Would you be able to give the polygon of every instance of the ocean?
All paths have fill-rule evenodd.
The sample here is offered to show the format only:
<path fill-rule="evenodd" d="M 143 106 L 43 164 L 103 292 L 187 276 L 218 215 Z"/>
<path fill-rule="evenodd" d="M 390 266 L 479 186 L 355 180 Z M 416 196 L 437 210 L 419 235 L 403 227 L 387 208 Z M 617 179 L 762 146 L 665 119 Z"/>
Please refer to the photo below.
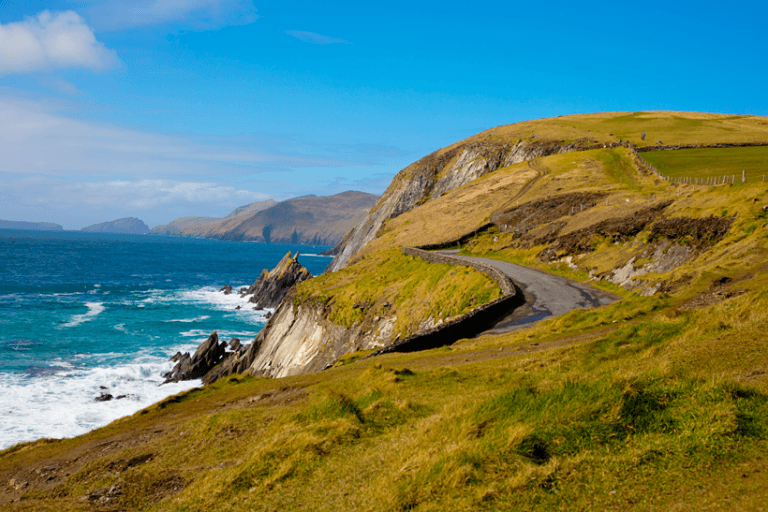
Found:
<path fill-rule="evenodd" d="M 44 438 L 59 438 L 80 435 L 186 389 L 200 385 L 199 380 L 163 385 L 161 375 L 172 368 L 169 358 L 179 351 L 192 351 L 215 330 L 224 341 L 234 336 L 247 343 L 264 327 L 266 311 L 257 311 L 236 293 L 225 295 L 218 290 L 229 283 L 235 289 L 252 284 L 264 268 L 272 269 L 288 251 L 300 251 L 299 261 L 314 275 L 321 274 L 331 258 L 318 255 L 326 246 L 271 244 L 157 236 L 0 230 L 0 421 L 0 450 L 20 442 Z M 121 399 L 95 401 L 102 394 L 110 394 Z"/>

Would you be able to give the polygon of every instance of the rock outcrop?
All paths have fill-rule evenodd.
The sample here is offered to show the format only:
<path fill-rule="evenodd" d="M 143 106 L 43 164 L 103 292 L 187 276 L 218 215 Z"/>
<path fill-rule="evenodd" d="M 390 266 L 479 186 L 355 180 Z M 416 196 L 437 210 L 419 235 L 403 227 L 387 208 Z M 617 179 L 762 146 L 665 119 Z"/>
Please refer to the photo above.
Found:
<path fill-rule="evenodd" d="M 126 218 L 118 219 L 113 221 L 96 224 L 82 228 L 81 231 L 85 232 L 100 233 L 133 234 L 147 234 L 150 232 L 149 228 L 144 222 L 137 218 L 133 217 L 128 217 Z"/>
<path fill-rule="evenodd" d="M 520 140 L 513 144 L 501 140 L 487 139 L 461 143 L 433 153 L 399 172 L 381 198 L 359 225 L 349 232 L 334 250 L 336 256 L 326 271 L 335 271 L 344 268 L 353 256 L 378 235 L 387 219 L 396 217 L 429 200 L 465 184 L 499 168 L 530 160 L 538 157 L 573 151 L 581 148 L 579 143 L 564 144 L 556 141 Z"/>
<path fill-rule="evenodd" d="M 217 332 L 213 333 L 204 343 L 200 345 L 194 355 L 177 353 L 172 360 L 177 363 L 173 370 L 165 375 L 166 383 L 201 378 L 204 383 L 211 383 L 224 376 L 247 371 L 251 366 L 258 353 L 264 338 L 264 333 L 273 321 L 273 316 L 268 314 L 268 323 L 251 344 L 242 344 L 239 339 L 233 338 L 227 343 L 223 342 L 219 343 Z M 288 304 L 288 310 L 292 308 L 292 291 L 297 284 L 312 277 L 311 273 L 298 262 L 298 253 L 292 256 L 290 250 L 282 259 L 275 268 L 270 271 L 264 269 L 260 277 L 249 288 L 241 290 L 241 296 L 251 296 L 249 302 L 256 304 L 256 308 L 274 308 L 281 304 Z M 220 291 L 225 294 L 233 293 L 231 285 L 225 285 Z M 289 293 L 291 298 L 284 300 Z"/>
<path fill-rule="evenodd" d="M 171 359 L 177 363 L 174 368 L 163 376 L 165 379 L 164 383 L 175 382 L 198 379 L 203 378 L 209 371 L 222 362 L 226 355 L 226 343 L 220 342 L 216 331 L 214 331 L 205 342 L 200 345 L 193 356 L 188 353 L 178 353 Z"/>
<path fill-rule="evenodd" d="M 298 251 L 292 258 L 290 250 L 272 271 L 264 269 L 260 277 L 247 289 L 242 292 L 241 296 L 251 296 L 249 302 L 253 303 L 260 308 L 273 308 L 278 306 L 289 290 L 301 282 L 312 277 L 311 273 L 298 262 Z M 228 291 L 231 292 L 231 286 Z"/>

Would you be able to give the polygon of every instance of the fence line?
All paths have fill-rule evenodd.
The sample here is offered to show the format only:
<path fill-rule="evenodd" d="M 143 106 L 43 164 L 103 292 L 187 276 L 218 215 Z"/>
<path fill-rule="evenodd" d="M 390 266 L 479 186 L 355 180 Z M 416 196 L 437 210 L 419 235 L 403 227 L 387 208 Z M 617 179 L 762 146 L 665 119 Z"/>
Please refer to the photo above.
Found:
<path fill-rule="evenodd" d="M 704 177 L 666 176 L 659 172 L 657 168 L 641 157 L 637 149 L 634 145 L 627 143 L 626 147 L 631 150 L 642 166 L 661 179 L 674 184 L 685 184 L 707 186 L 717 186 L 727 184 L 736 184 L 737 180 L 737 175 L 728 175 Z M 674 150 L 692 148 L 708 148 L 731 147 L 762 146 L 768 146 L 768 143 L 749 143 L 745 144 L 719 144 L 707 146 L 659 146 L 660 150 Z M 746 183 L 747 179 L 746 172 L 744 169 L 741 176 L 741 182 Z M 762 175 L 762 182 L 765 182 L 765 175 Z"/>

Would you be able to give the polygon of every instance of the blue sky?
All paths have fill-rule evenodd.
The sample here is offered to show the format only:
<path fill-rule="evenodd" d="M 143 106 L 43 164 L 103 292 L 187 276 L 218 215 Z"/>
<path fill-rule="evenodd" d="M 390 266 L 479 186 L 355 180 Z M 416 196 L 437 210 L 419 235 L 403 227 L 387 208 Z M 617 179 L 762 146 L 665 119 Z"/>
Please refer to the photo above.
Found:
<path fill-rule="evenodd" d="M 352 189 L 381 194 L 397 171 L 428 153 L 490 127 L 535 118 L 600 111 L 665 109 L 768 115 L 765 28 L 768 12 L 765 2 L 648 2 L 633 4 L 617 2 L 390 2 L 386 3 L 223 0 L 130 0 L 118 3 L 95 0 L 0 2 L 0 219 L 59 222 L 69 229 L 126 216 L 137 216 L 152 226 L 183 216 L 222 216 L 241 204 L 268 198 L 279 200 L 310 193 L 325 195 Z"/>

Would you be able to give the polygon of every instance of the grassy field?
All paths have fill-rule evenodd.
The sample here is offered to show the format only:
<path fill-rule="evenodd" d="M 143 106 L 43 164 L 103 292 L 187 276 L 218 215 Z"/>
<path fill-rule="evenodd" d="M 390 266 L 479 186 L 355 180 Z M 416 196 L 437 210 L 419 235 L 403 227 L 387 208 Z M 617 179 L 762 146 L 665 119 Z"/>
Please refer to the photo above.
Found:
<path fill-rule="evenodd" d="M 746 170 L 747 182 L 763 182 L 763 176 L 768 175 L 768 146 L 760 147 L 724 148 L 688 149 L 677 151 L 663 151 L 642 153 L 642 157 L 657 168 L 662 175 L 705 178 L 711 177 L 736 176 L 736 183 L 741 183 L 742 170 Z"/>
<path fill-rule="evenodd" d="M 629 150 L 617 148 L 556 155 L 500 169 L 389 221 L 365 253 L 346 269 L 301 284 L 295 301 L 323 304 L 338 325 L 351 325 L 394 309 L 404 330 L 429 316 L 442 318 L 498 296 L 499 290 L 491 280 L 466 268 L 431 264 L 402 254 L 400 246 L 441 242 L 477 229 L 500 209 L 530 211 L 530 230 L 500 232 L 495 228 L 479 233 L 462 247 L 465 252 L 530 265 L 620 293 L 624 299 L 604 308 L 577 310 L 509 334 L 464 340 L 446 348 L 363 359 L 364 353 L 350 353 L 328 371 L 276 380 L 236 375 L 168 399 L 74 440 L 39 440 L 0 451 L 0 509 L 18 511 L 147 511 L 450 510 L 765 510 L 768 497 L 768 218 L 768 183 L 705 188 L 677 187 L 639 171 Z M 656 243 L 652 223 L 627 231 L 644 211 L 662 204 L 663 219 L 729 219 L 728 233 L 715 237 L 682 231 L 657 248 L 659 252 L 684 249 L 690 257 L 675 268 L 639 276 L 644 282 L 665 284 L 654 296 L 642 296 L 597 278 L 630 263 L 648 263 L 650 257 L 631 260 Z M 672 131 L 699 126 L 696 115 L 657 113 L 556 118 L 539 123 L 575 123 L 574 134 L 599 125 L 617 135 L 637 117 Z M 526 204 L 578 192 L 601 193 L 599 202 L 535 224 L 544 208 L 525 209 Z M 587 246 L 566 260 L 541 258 L 543 248 L 579 234 Z M 713 116 L 712 137 L 733 126 L 760 127 L 761 118 Z M 739 148 L 726 166 L 756 158 Z M 672 159 L 682 170 L 697 166 Z M 601 231 L 594 226 L 613 222 L 616 226 Z"/>

